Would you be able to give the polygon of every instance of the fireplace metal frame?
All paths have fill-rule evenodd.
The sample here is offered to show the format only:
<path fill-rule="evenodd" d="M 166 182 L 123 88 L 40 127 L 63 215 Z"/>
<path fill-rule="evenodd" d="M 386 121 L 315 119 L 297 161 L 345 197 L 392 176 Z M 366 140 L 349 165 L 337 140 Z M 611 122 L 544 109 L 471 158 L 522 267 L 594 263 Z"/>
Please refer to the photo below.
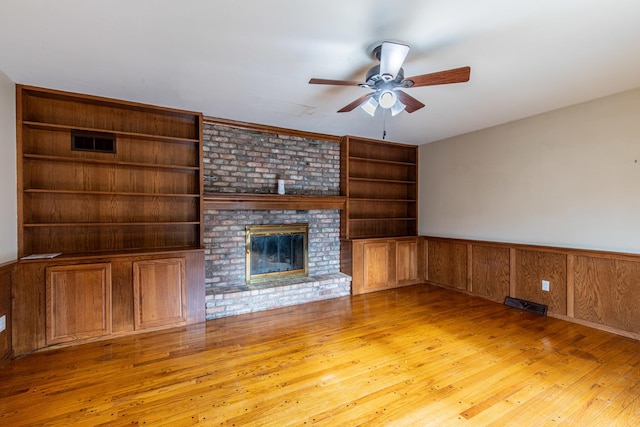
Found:
<path fill-rule="evenodd" d="M 308 277 L 308 261 L 309 257 L 308 248 L 308 224 L 295 223 L 297 224 L 287 224 L 247 225 L 245 228 L 246 232 L 245 243 L 245 265 L 246 269 L 245 273 L 247 285 L 275 280 L 277 278 L 285 278 Z M 281 272 L 275 272 L 251 275 L 251 236 L 258 236 L 288 235 L 291 234 L 304 234 L 304 268 L 300 269 Z"/>

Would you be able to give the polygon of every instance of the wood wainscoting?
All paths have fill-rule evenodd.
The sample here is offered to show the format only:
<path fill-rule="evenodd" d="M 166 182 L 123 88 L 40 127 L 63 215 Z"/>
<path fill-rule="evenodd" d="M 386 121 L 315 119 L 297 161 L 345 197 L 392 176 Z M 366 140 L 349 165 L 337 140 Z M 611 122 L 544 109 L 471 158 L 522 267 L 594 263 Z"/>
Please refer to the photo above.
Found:
<path fill-rule="evenodd" d="M 16 263 L 14 262 L 9 262 L 0 265 L 0 316 L 5 316 L 4 321 L 5 329 L 0 332 L 0 367 L 7 360 L 8 360 L 11 354 L 12 344 L 11 336 L 12 332 L 11 307 L 11 297 L 14 272 Z"/>
<path fill-rule="evenodd" d="M 424 255 L 423 262 L 427 265 L 425 278 L 427 282 L 501 302 L 508 296 L 547 305 L 550 315 L 640 340 L 640 274 L 640 255 L 632 254 L 553 247 L 433 237 L 424 237 Z M 550 281 L 549 291 L 542 291 L 542 280 Z"/>

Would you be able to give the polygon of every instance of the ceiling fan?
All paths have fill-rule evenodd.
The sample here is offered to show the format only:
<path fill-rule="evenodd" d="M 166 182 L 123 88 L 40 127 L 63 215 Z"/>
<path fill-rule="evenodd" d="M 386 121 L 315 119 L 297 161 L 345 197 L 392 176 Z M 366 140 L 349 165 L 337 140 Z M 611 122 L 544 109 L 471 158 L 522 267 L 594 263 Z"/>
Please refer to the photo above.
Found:
<path fill-rule="evenodd" d="M 407 44 L 385 41 L 373 49 L 372 55 L 381 62 L 367 71 L 365 82 L 312 78 L 308 83 L 315 84 L 350 86 L 356 86 L 375 90 L 362 96 L 339 110 L 339 113 L 351 111 L 359 106 L 373 117 L 378 106 L 391 111 L 392 117 L 405 110 L 410 113 L 422 108 L 426 105 L 400 89 L 416 87 L 466 82 L 470 76 L 470 67 L 463 67 L 405 78 L 402 66 L 410 48 Z"/>

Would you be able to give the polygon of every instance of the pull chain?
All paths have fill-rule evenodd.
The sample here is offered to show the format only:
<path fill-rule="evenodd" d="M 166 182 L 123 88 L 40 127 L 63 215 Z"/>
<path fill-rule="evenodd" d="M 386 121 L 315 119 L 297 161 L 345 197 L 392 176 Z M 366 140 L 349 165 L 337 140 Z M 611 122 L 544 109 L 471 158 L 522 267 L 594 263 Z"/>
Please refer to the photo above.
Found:
<path fill-rule="evenodd" d="M 386 136 L 386 123 L 387 113 L 387 109 L 383 109 L 383 130 L 382 139 L 385 140 Z"/>

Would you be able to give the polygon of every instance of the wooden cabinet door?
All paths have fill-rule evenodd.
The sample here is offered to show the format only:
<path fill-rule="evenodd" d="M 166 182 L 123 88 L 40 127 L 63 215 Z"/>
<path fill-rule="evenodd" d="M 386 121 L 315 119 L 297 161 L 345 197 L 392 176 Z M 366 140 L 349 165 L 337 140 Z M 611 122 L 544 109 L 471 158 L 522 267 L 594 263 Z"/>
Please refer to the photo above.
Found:
<path fill-rule="evenodd" d="M 59 266 L 46 268 L 46 344 L 53 344 L 107 335 L 111 334 L 111 265 L 107 263 Z"/>
<path fill-rule="evenodd" d="M 397 284 L 399 285 L 411 283 L 415 283 L 419 281 L 418 258 L 418 241 L 416 239 L 409 241 L 397 241 L 397 247 L 396 266 Z"/>
<path fill-rule="evenodd" d="M 133 262 L 134 310 L 134 325 L 136 330 L 171 325 L 177 326 L 186 324 L 186 295 L 185 258 L 169 258 L 167 259 L 158 259 Z"/>
<path fill-rule="evenodd" d="M 393 253 L 394 245 L 386 240 L 382 242 L 376 242 L 364 243 L 363 248 L 364 273 L 363 278 L 363 291 L 366 292 L 393 287 L 394 283 L 394 263 L 395 257 Z"/>

